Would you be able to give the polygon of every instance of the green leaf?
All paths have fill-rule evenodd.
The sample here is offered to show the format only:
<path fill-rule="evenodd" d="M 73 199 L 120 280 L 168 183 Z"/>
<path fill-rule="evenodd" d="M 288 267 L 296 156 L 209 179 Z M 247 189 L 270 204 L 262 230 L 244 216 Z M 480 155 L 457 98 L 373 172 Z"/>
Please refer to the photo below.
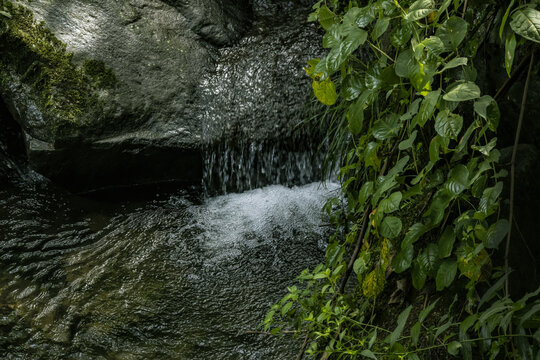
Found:
<path fill-rule="evenodd" d="M 429 148 L 429 154 L 430 162 L 434 164 L 440 159 L 439 153 L 440 151 L 440 147 L 439 136 L 437 135 L 431 140 Z"/>
<path fill-rule="evenodd" d="M 463 125 L 463 118 L 459 115 L 452 113 L 448 109 L 440 111 L 437 116 L 435 122 L 435 129 L 438 134 L 443 137 L 457 140 L 458 137 Z"/>
<path fill-rule="evenodd" d="M 363 127 L 364 113 L 364 101 L 360 99 L 350 107 L 347 114 L 348 124 L 350 132 L 354 135 L 358 135 L 362 131 Z"/>
<path fill-rule="evenodd" d="M 359 255 L 357 259 L 355 261 L 353 265 L 353 270 L 356 274 L 360 276 L 365 273 L 368 269 L 369 254 L 365 251 L 362 251 Z"/>
<path fill-rule="evenodd" d="M 390 36 L 391 43 L 395 48 L 399 49 L 404 47 L 409 44 L 410 40 L 412 36 L 412 27 L 405 24 L 401 24 L 403 25 L 395 27 Z"/>
<path fill-rule="evenodd" d="M 444 186 L 445 189 L 449 191 L 452 195 L 456 196 L 463 192 L 464 190 L 468 188 L 468 184 L 469 172 L 466 166 L 462 164 L 459 164 L 450 170 L 448 179 Z"/>
<path fill-rule="evenodd" d="M 456 16 L 452 16 L 447 20 L 437 29 L 436 34 L 442 41 L 447 51 L 451 51 L 456 50 L 461 43 L 464 39 L 466 35 L 468 25 L 466 21 Z"/>
<path fill-rule="evenodd" d="M 433 10 L 434 5 L 433 0 L 417 0 L 412 4 L 408 10 L 406 15 L 404 17 L 405 20 L 410 21 L 415 21 L 423 18 L 430 14 Z"/>
<path fill-rule="evenodd" d="M 377 360 L 377 358 L 371 350 L 367 349 L 360 351 L 360 355 L 361 355 L 374 360 Z"/>
<path fill-rule="evenodd" d="M 499 31 L 499 36 L 502 41 L 502 37 L 503 33 L 510 11 L 513 6 L 515 2 L 515 0 L 511 0 L 511 1 L 508 7 L 507 8 L 505 13 L 501 21 L 501 23 Z"/>
<path fill-rule="evenodd" d="M 415 53 L 420 52 L 425 49 L 428 53 L 436 58 L 445 51 L 445 47 L 442 41 L 439 37 L 435 36 L 431 36 L 425 39 L 421 42 L 415 47 Z"/>
<path fill-rule="evenodd" d="M 398 317 L 397 322 L 397 326 L 392 333 L 385 338 L 385 342 L 386 342 L 391 345 L 392 345 L 398 341 L 402 334 L 407 320 L 409 316 L 412 309 L 412 305 L 411 305 L 406 308 L 406 309 L 402 311 Z"/>
<path fill-rule="evenodd" d="M 401 202 L 402 198 L 402 193 L 400 192 L 393 192 L 388 198 L 381 201 L 379 205 L 379 210 L 383 211 L 385 213 L 391 213 L 396 211 L 399 210 L 399 206 Z"/>
<path fill-rule="evenodd" d="M 400 77 L 407 78 L 414 69 L 416 65 L 416 62 L 413 56 L 412 50 L 408 49 L 401 52 L 398 56 L 395 67 L 395 73 Z"/>
<path fill-rule="evenodd" d="M 367 40 L 367 32 L 358 28 L 354 28 L 340 44 L 332 48 L 328 55 L 318 63 L 314 70 L 315 74 L 323 73 L 326 77 L 331 75 L 337 71 L 341 66 L 357 48 Z"/>
<path fill-rule="evenodd" d="M 459 352 L 459 350 L 462 346 L 462 344 L 460 342 L 456 341 L 452 341 L 449 345 L 448 343 L 447 349 L 448 353 L 454 356 L 457 356 Z"/>
<path fill-rule="evenodd" d="M 485 189 L 480 200 L 479 207 L 479 211 L 480 211 L 487 215 L 492 207 L 498 202 L 498 198 L 502 191 L 503 186 L 503 182 L 498 182 L 495 186 Z"/>
<path fill-rule="evenodd" d="M 424 321 L 427 317 L 434 309 L 439 300 L 440 299 L 436 299 L 436 300 L 420 312 L 419 317 L 419 323 L 423 323 Z"/>
<path fill-rule="evenodd" d="M 319 9 L 319 19 L 322 27 L 326 30 L 328 30 L 332 25 L 336 23 L 336 14 L 331 11 L 326 5 L 322 5 Z"/>
<path fill-rule="evenodd" d="M 454 243 L 456 239 L 456 235 L 455 234 L 454 229 L 452 226 L 448 226 L 442 234 L 438 244 L 439 252 L 439 256 L 440 258 L 444 258 L 449 257 L 452 253 Z"/>
<path fill-rule="evenodd" d="M 409 228 L 401 245 L 402 249 L 404 249 L 411 246 L 425 233 L 427 229 L 426 228 L 422 223 L 415 223 Z"/>
<path fill-rule="evenodd" d="M 510 25 L 512 29 L 517 34 L 527 39 L 535 42 L 540 43 L 540 11 L 529 7 L 517 10 L 513 13 L 512 18 Z"/>
<path fill-rule="evenodd" d="M 411 328 L 410 331 L 411 341 L 413 346 L 415 346 L 418 344 L 419 336 L 420 336 L 421 324 L 420 322 L 416 322 Z"/>
<path fill-rule="evenodd" d="M 512 32 L 507 35 L 505 41 L 505 66 L 507 73 L 510 78 L 511 75 L 511 70 L 513 63 L 515 54 L 516 44 L 516 40 L 515 33 Z"/>
<path fill-rule="evenodd" d="M 396 273 L 400 273 L 408 269 L 411 265 L 413 259 L 414 253 L 414 249 L 412 245 L 408 247 L 401 250 L 397 255 L 393 257 L 392 262 L 392 267 Z"/>
<path fill-rule="evenodd" d="M 423 252 L 419 254 L 417 258 L 419 263 L 428 274 L 434 274 L 439 261 L 438 254 L 438 247 L 436 244 L 430 243 L 424 250 Z"/>
<path fill-rule="evenodd" d="M 496 131 L 499 123 L 500 115 L 500 111 L 497 103 L 490 95 L 485 95 L 475 101 L 474 105 L 474 109 L 476 113 L 487 121 L 488 128 L 494 132 Z"/>
<path fill-rule="evenodd" d="M 324 36 L 323 35 L 323 40 L 322 42 L 323 48 L 332 48 L 337 46 L 341 43 L 343 35 L 340 30 L 340 26 L 337 24 L 333 24 L 326 32 Z"/>
<path fill-rule="evenodd" d="M 341 87 L 341 95 L 344 99 L 348 101 L 352 101 L 358 98 L 363 91 L 364 93 L 365 87 L 363 83 L 363 79 L 359 76 L 354 74 L 348 74 L 342 82 Z"/>
<path fill-rule="evenodd" d="M 359 203 L 363 206 L 366 202 L 368 198 L 372 195 L 374 189 L 374 185 L 373 182 L 369 181 L 369 182 L 364 183 L 359 192 L 359 200 L 358 198 Z"/>
<path fill-rule="evenodd" d="M 371 34 L 373 40 L 375 41 L 388 29 L 389 23 L 390 22 L 389 18 L 383 17 L 385 18 L 379 18 L 376 22 Z"/>
<path fill-rule="evenodd" d="M 479 98 L 481 94 L 480 89 L 474 82 L 466 82 L 456 83 L 450 87 L 448 91 L 443 97 L 444 100 L 457 102 L 471 100 Z"/>
<path fill-rule="evenodd" d="M 402 222 L 399 218 L 392 216 L 388 216 L 382 221 L 381 225 L 380 232 L 383 237 L 390 239 L 396 238 L 400 233 L 402 229 Z"/>
<path fill-rule="evenodd" d="M 510 228 L 509 222 L 506 219 L 502 219 L 489 227 L 487 234 L 487 239 L 486 237 L 485 247 L 489 249 L 497 249 L 500 243 L 506 236 Z"/>
<path fill-rule="evenodd" d="M 397 135 L 399 130 L 399 116 L 393 113 L 388 115 L 381 119 L 379 119 L 374 123 L 372 131 L 373 137 L 379 140 L 386 140 L 393 137 Z"/>
<path fill-rule="evenodd" d="M 402 151 L 406 150 L 412 147 L 417 136 L 417 130 L 414 130 L 411 134 L 409 138 L 400 142 L 398 146 L 399 150 Z"/>
<path fill-rule="evenodd" d="M 464 57 L 458 57 L 451 60 L 445 65 L 441 71 L 442 72 L 446 71 L 447 70 L 461 66 L 467 65 L 468 61 L 468 59 Z"/>
<path fill-rule="evenodd" d="M 406 113 L 402 115 L 401 114 L 400 120 L 402 121 L 406 121 L 411 119 L 417 114 L 422 100 L 421 98 L 417 98 L 410 104 Z"/>
<path fill-rule="evenodd" d="M 425 97 L 421 105 L 418 113 L 415 118 L 418 124 L 423 127 L 427 121 L 431 118 L 434 112 L 439 99 L 441 92 L 439 88 L 438 90 L 429 92 Z"/>
<path fill-rule="evenodd" d="M 337 100 L 337 95 L 336 88 L 333 82 L 328 78 L 322 81 L 313 81 L 312 88 L 313 86 L 314 93 L 318 100 L 325 105 L 331 106 L 335 104 Z"/>
<path fill-rule="evenodd" d="M 456 275 L 457 271 L 458 265 L 456 260 L 445 260 L 438 269 L 436 277 L 436 287 L 438 292 L 449 286 L 453 281 Z"/>
<path fill-rule="evenodd" d="M 380 166 L 381 162 L 381 160 L 378 156 L 379 143 L 373 142 L 369 142 L 366 146 L 364 153 L 364 158 L 365 166 L 368 167 L 372 167 L 377 170 Z"/>
<path fill-rule="evenodd" d="M 427 277 L 427 275 L 425 271 L 419 262 L 415 261 L 413 262 L 412 277 L 413 285 L 415 289 L 420 290 L 423 288 Z"/>
<path fill-rule="evenodd" d="M 0 15 L 1 15 L 10 19 L 12 18 L 12 15 L 9 13 L 5 11 L 0 11 Z"/>

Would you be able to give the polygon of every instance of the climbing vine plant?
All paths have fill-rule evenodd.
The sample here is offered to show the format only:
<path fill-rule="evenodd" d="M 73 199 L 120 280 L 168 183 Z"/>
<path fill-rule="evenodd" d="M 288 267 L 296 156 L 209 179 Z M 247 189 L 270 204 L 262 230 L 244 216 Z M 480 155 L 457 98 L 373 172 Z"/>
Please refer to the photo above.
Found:
<path fill-rule="evenodd" d="M 504 180 L 510 174 L 498 164 L 497 136 L 500 114 L 495 94 L 481 93 L 474 64 L 476 53 L 489 36 L 496 33 L 505 48 L 502 68 L 511 76 L 516 54 L 531 60 L 524 93 L 525 99 L 534 61 L 534 48 L 540 41 L 540 13 L 537 1 L 496 1 L 430 0 L 406 1 L 402 0 L 340 1 L 317 1 L 309 18 L 324 28 L 323 47 L 329 50 L 325 58 L 309 60 L 306 72 L 311 77 L 315 97 L 327 107 L 333 121 L 334 137 L 333 152 L 343 151 L 339 172 L 345 205 L 335 197 L 324 206 L 337 231 L 330 239 L 324 264 L 301 273 L 298 285 L 288 288 L 288 294 L 271 308 L 264 322 L 265 330 L 275 334 L 290 326 L 305 339 L 298 359 L 306 353 L 321 359 L 372 358 L 407 359 L 434 358 L 437 351 L 465 359 L 473 357 L 531 359 L 539 356 L 540 289 L 517 300 L 510 298 L 508 286 L 509 266 L 497 266 L 503 257 L 507 262 L 512 217 L 507 218 L 500 204 Z M 376 322 L 376 301 L 388 287 L 392 274 L 402 274 L 396 290 L 408 282 L 421 294 L 428 287 L 433 287 L 431 298 L 426 293 L 424 305 L 417 309 L 410 305 L 397 315 L 392 328 L 385 328 Z M 429 317 L 437 306 L 437 294 L 449 289 L 458 294 L 443 315 Z"/>

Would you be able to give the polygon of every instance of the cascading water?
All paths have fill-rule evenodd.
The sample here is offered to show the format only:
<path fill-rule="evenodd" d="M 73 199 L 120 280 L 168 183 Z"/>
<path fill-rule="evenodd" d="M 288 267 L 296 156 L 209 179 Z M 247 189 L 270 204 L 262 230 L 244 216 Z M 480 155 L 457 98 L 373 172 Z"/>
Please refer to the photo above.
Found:
<path fill-rule="evenodd" d="M 194 110 L 205 128 L 205 136 L 209 144 L 205 156 L 205 187 L 208 194 L 246 191 L 242 193 L 203 198 L 201 189 L 171 193 L 151 193 L 148 197 L 110 200 L 75 196 L 55 187 L 26 167 L 23 159 L 7 151 L 6 138 L 0 136 L 0 318 L 0 354 L 7 359 L 287 359 L 295 356 L 299 345 L 293 337 L 278 338 L 255 333 L 271 304 L 283 296 L 286 287 L 302 269 L 316 265 L 323 257 L 326 236 L 321 225 L 321 208 L 328 197 L 337 195 L 338 185 L 309 183 L 320 177 L 321 154 L 316 153 L 317 135 L 293 131 L 307 114 L 297 101 L 309 88 L 302 85 L 300 63 L 312 55 L 312 44 L 318 43 L 300 23 L 281 25 L 270 35 L 267 22 L 275 15 L 275 8 L 266 8 L 265 1 L 254 1 L 254 6 L 261 15 L 252 32 L 236 47 L 223 50 L 215 74 L 210 74 L 199 91 L 202 106 Z M 297 12 L 292 2 L 282 1 L 286 14 Z M 300 82 L 289 88 L 291 76 Z M 231 125 L 245 123 L 245 129 Z"/>

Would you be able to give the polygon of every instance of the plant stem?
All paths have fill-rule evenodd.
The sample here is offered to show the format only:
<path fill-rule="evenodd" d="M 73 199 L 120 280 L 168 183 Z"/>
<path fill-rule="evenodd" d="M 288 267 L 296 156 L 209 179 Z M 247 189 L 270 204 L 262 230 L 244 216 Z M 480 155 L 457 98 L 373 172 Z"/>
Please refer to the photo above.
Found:
<path fill-rule="evenodd" d="M 507 237 L 504 261 L 505 261 L 505 272 L 507 276 L 505 283 L 505 295 L 509 297 L 509 256 L 513 217 L 515 190 L 515 165 L 516 161 L 521 129 L 522 127 L 529 85 L 534 63 L 534 49 L 531 55 L 529 67 L 524 89 L 522 100 L 520 113 L 517 127 L 515 137 L 514 145 L 512 154 L 511 165 L 510 203 L 509 216 L 509 229 Z"/>

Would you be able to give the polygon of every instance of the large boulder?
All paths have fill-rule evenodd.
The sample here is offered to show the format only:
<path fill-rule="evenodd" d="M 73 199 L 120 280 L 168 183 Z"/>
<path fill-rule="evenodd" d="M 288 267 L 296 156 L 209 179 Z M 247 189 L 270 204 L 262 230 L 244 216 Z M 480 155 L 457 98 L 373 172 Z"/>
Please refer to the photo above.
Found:
<path fill-rule="evenodd" d="M 63 1 L 57 0 L 9 1 L 0 0 L 0 8 L 10 15 L 0 15 L 0 95 L 24 132 L 30 165 L 53 180 L 77 190 L 170 180 L 199 181 L 202 175 L 201 151 L 205 143 L 217 141 L 226 134 L 221 128 L 251 129 L 261 138 L 261 124 L 265 125 L 269 137 L 279 127 L 279 123 L 265 124 L 262 119 L 264 113 L 280 118 L 297 113 L 309 91 L 302 73 L 302 64 L 318 50 L 319 38 L 299 45 L 297 35 L 303 31 L 306 11 L 297 11 L 297 2 L 278 0 L 271 2 L 240 0 L 129 0 L 124 1 L 84 0 Z M 209 116 L 223 120 L 208 132 Z M 229 91 L 237 91 L 237 101 L 227 105 L 230 95 Z M 257 43 L 262 43 L 264 51 L 258 54 Z M 262 88 L 270 83 L 273 94 Z M 208 87 L 219 88 L 221 96 Z"/>

